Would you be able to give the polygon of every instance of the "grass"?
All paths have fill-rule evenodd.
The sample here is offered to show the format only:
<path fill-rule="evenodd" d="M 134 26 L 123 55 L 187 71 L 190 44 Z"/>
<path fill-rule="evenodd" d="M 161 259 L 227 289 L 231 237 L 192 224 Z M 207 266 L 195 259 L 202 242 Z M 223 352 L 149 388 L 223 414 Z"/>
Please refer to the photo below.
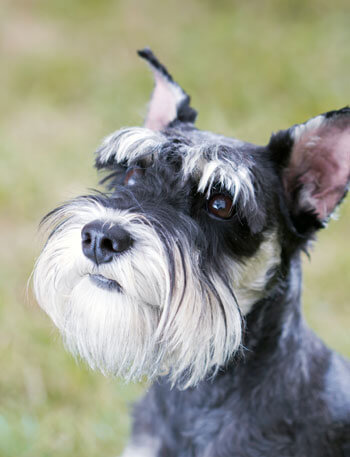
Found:
<path fill-rule="evenodd" d="M 146 45 L 151 46 L 192 96 L 193 104 L 199 111 L 198 126 L 259 143 L 266 143 L 271 132 L 304 120 L 319 113 L 348 104 L 350 63 L 348 54 L 350 9 L 347 1 L 300 0 L 276 1 L 212 1 L 144 2 L 130 1 L 4 0 L 1 5 L 0 28 L 2 35 L 0 42 L 0 233 L 1 237 L 0 294 L 0 457 L 93 457 L 99 455 L 118 455 L 125 443 L 129 429 L 129 404 L 143 392 L 143 385 L 126 385 L 117 380 L 106 379 L 74 361 L 64 350 L 61 342 L 48 319 L 36 306 L 30 292 L 26 294 L 26 284 L 41 244 L 36 232 L 39 219 L 57 203 L 80 193 L 97 182 L 92 153 L 103 136 L 124 125 L 141 125 L 152 83 L 146 67 L 135 55 L 135 50 Z M 333 348 L 346 355 L 350 355 L 348 302 L 350 275 L 350 253 L 347 247 L 350 221 L 350 205 L 347 201 L 343 206 L 340 219 L 321 233 L 310 262 L 305 260 L 304 309 L 308 322 Z"/>

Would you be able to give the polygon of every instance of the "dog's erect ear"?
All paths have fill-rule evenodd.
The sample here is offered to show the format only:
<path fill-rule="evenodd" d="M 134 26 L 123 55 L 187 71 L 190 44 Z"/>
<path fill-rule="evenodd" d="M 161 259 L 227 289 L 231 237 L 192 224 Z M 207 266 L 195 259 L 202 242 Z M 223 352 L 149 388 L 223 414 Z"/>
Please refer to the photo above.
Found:
<path fill-rule="evenodd" d="M 145 126 L 153 130 L 161 130 L 176 120 L 194 123 L 197 113 L 194 109 L 190 107 L 190 97 L 173 79 L 164 66 L 159 62 L 150 49 L 146 48 L 137 53 L 148 62 L 153 72 L 155 80 L 155 85 L 149 105 L 147 116 L 145 122 Z"/>
<path fill-rule="evenodd" d="M 299 233 L 305 235 L 318 228 L 324 227 L 331 214 L 344 197 L 349 187 L 350 177 L 350 108 L 346 107 L 337 111 L 332 111 L 313 118 L 303 124 L 297 125 L 273 135 L 268 146 L 272 154 L 273 158 L 280 168 L 282 180 L 292 222 Z"/>

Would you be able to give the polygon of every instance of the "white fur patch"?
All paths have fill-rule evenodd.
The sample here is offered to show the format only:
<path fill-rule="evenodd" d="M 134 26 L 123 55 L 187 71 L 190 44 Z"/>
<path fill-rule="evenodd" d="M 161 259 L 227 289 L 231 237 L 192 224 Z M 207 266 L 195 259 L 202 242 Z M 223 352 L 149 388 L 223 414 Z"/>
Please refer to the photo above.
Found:
<path fill-rule="evenodd" d="M 271 275 L 281 262 L 281 247 L 276 234 L 273 230 L 265 239 L 260 246 L 256 254 L 243 264 L 236 264 L 232 270 L 232 275 L 233 287 L 235 291 L 238 304 L 243 315 L 248 314 L 254 304 L 262 298 L 266 289 L 266 285 L 271 278 Z M 230 260 L 227 261 L 230 265 Z"/>

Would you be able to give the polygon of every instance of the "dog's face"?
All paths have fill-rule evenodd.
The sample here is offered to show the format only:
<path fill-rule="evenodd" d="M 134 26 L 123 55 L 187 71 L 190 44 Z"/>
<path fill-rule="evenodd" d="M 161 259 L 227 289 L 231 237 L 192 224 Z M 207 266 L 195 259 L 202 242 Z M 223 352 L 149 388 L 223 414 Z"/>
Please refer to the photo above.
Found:
<path fill-rule="evenodd" d="M 267 295 L 280 276 L 281 265 L 304 245 L 317 228 L 321 227 L 346 192 L 350 173 L 350 109 L 345 109 L 324 115 L 273 136 L 268 146 L 262 147 L 197 130 L 193 125 L 196 113 L 189 105 L 189 98 L 148 50 L 140 54 L 148 60 L 155 74 L 156 85 L 150 105 L 145 127 L 123 129 L 107 137 L 97 154 L 96 166 L 109 172 L 103 181 L 107 188 L 106 193 L 80 197 L 56 209 L 44 219 L 52 231 L 35 268 L 34 281 L 38 301 L 59 328 L 69 349 L 103 372 L 133 379 L 146 375 L 151 378 L 167 372 L 172 381 L 186 386 L 193 385 L 226 363 L 240 347 L 243 318 L 259 300 Z"/>

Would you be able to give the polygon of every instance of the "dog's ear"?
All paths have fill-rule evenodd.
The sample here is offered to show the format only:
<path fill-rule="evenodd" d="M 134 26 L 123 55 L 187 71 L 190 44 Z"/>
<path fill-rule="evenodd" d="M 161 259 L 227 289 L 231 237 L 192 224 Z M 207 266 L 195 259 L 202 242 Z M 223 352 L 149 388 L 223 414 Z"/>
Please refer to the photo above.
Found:
<path fill-rule="evenodd" d="M 145 121 L 145 127 L 158 131 L 163 129 L 176 120 L 183 122 L 187 122 L 194 123 L 197 113 L 190 105 L 190 97 L 173 79 L 165 67 L 159 62 L 150 49 L 146 48 L 137 53 L 148 62 L 154 75 L 155 85 L 149 105 L 148 112 Z"/>
<path fill-rule="evenodd" d="M 333 111 L 317 116 L 302 124 L 294 126 L 287 130 L 281 131 L 273 135 L 268 146 L 273 158 L 280 171 L 290 217 L 295 228 L 299 234 L 306 236 L 316 229 L 325 226 L 330 216 L 346 194 L 349 187 L 350 177 L 350 108 L 346 107 L 337 111 Z"/>

